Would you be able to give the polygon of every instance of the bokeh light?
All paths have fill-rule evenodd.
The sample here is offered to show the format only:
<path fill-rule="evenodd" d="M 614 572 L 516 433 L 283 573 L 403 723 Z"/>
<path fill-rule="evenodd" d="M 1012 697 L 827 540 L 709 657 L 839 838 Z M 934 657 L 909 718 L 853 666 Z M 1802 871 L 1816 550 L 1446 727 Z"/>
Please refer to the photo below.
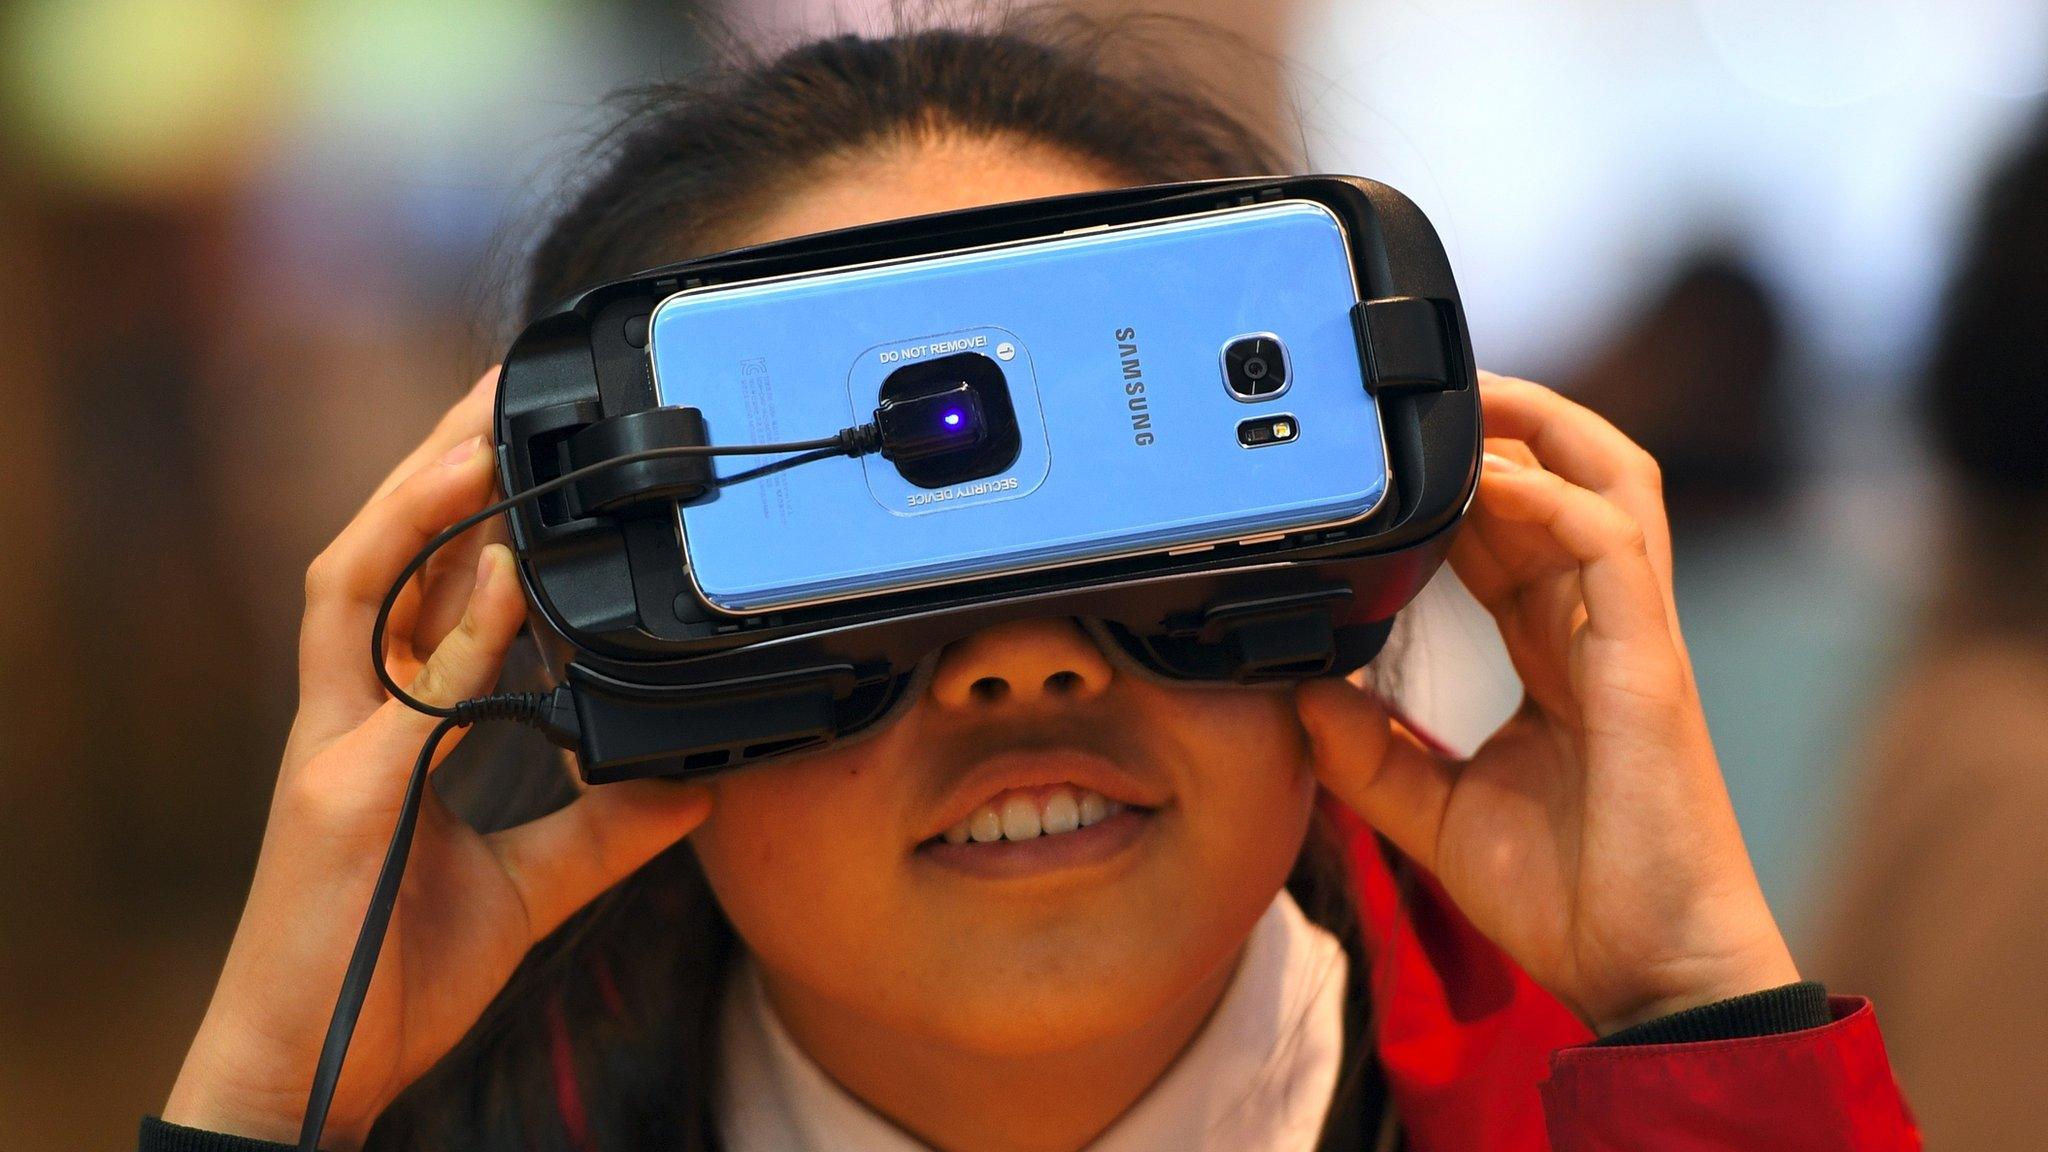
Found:
<path fill-rule="evenodd" d="M 131 187 L 169 188 L 229 182 L 276 124 L 289 61 L 286 56 L 289 7 L 260 0 L 28 0 L 4 16 L 5 73 L 17 130 L 60 178 Z"/>

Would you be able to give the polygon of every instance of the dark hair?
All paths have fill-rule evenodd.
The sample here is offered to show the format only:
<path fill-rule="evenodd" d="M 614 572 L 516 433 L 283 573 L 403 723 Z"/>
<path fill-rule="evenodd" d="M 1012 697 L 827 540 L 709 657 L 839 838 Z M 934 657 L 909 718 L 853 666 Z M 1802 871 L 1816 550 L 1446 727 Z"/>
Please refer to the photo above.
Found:
<path fill-rule="evenodd" d="M 2039 502 L 2048 496 L 2048 365 L 2048 110 L 2042 111 L 2023 144 L 2002 163 L 1982 195 L 1975 226 L 1948 287 L 1922 400 L 1940 453 L 1965 486 L 1967 498 L 1994 503 L 2015 499 Z"/>
<path fill-rule="evenodd" d="M 530 314 L 592 284 L 719 247 L 763 203 L 826 163 L 893 143 L 948 135 L 1014 137 L 1089 161 L 1117 180 L 1138 183 L 1275 172 L 1287 167 L 1277 151 L 1240 121 L 1171 80 L 1156 54 L 1134 51 L 1133 23 L 1012 13 L 993 29 L 916 31 L 883 38 L 840 37 L 807 44 L 769 61 L 740 59 L 689 81 L 627 93 L 618 125 L 598 143 L 598 175 L 556 219 L 532 255 L 525 296 Z M 736 941 L 686 839 L 588 906 L 535 948 L 465 1040 L 385 1111 L 369 1137 L 371 1150 L 482 1147 L 545 1150 L 708 1149 L 717 1147 L 714 1119 L 718 1004 Z M 1325 1139 L 1358 1144 L 1356 1133 L 1337 1131 L 1362 1092 L 1378 1093 L 1367 1023 L 1366 971 L 1347 860 L 1321 813 L 1287 884 L 1307 915 L 1339 937 L 1350 957 L 1345 1069 Z M 464 814 L 485 826 L 510 823 L 570 798 L 560 773 L 528 773 L 485 790 L 491 812 Z M 565 1097 L 557 1080 L 566 1073 L 575 1089 Z M 1101 54 L 1115 41 L 1113 69 Z"/>
<path fill-rule="evenodd" d="M 933 29 L 877 39 L 848 36 L 816 41 L 768 61 L 741 59 L 681 84 L 659 84 L 619 94 L 623 116 L 597 147 L 603 172 L 557 219 L 531 258 L 525 303 L 530 315 L 580 289 L 660 263 L 712 251 L 756 210 L 830 160 L 865 155 L 891 143 L 946 137 L 1017 137 L 1087 161 L 1131 184 L 1272 173 L 1290 167 L 1272 142 L 1173 79 L 1155 34 L 1185 24 L 1156 18 L 1093 22 L 1076 16 L 1028 11 L 1010 14 L 996 30 Z"/>
<path fill-rule="evenodd" d="M 2048 350 L 2048 107 L 2038 114 L 2017 148 L 2001 163 L 1982 192 L 1974 226 L 1948 285 L 1928 370 L 1918 399 L 1937 453 L 1955 484 L 1953 546 L 1947 550 L 1948 571 L 1930 607 L 1940 633 L 2048 636 L 2048 610 L 2037 590 L 2048 565 Z"/>

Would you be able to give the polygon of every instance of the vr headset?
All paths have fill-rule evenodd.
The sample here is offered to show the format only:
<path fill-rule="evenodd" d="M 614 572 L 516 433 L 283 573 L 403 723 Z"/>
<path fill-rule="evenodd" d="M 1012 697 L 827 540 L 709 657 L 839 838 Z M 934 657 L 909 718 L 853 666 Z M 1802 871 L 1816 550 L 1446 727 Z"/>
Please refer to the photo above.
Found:
<path fill-rule="evenodd" d="M 509 510 L 511 540 L 537 621 L 575 650 L 550 703 L 553 737 L 574 749 L 585 781 L 701 775 L 810 749 L 866 728 L 891 709 L 923 656 L 979 628 L 1030 616 L 1085 618 L 1144 667 L 1171 679 L 1249 682 L 1347 674 L 1375 657 L 1399 611 L 1434 574 L 1476 486 L 1482 427 L 1469 338 L 1444 248 L 1422 212 L 1391 187 L 1352 176 L 1319 175 L 1191 182 L 1073 195 L 891 221 L 705 256 L 590 289 L 529 324 L 504 357 L 494 422 L 501 484 L 511 498 L 581 469 L 588 477 Z M 1358 471 L 1383 472 L 1383 491 L 1367 515 L 1190 547 L 1134 549 L 1000 571 L 967 568 L 903 585 L 872 569 L 869 589 L 784 604 L 717 599 L 693 569 L 695 531 L 771 539 L 774 520 L 691 518 L 688 506 L 718 486 L 707 456 L 648 458 L 666 444 L 747 441 L 737 419 L 763 426 L 742 377 L 767 367 L 695 358 L 675 342 L 724 343 L 776 289 L 810 289 L 807 315 L 848 302 L 818 287 L 835 270 L 910 272 L 1044 254 L 1052 245 L 1256 215 L 1262 207 L 1334 218 L 1352 279 L 1348 300 L 1318 299 L 1347 325 L 1357 381 L 1377 414 L 1384 464 L 1359 452 Z M 908 368 L 886 374 L 887 361 L 947 360 L 909 409 L 880 407 L 876 423 L 916 451 L 914 421 L 965 421 L 979 442 L 999 434 L 971 381 L 983 359 L 1008 373 L 1013 426 L 1020 354 L 995 314 L 984 329 L 918 343 L 918 317 L 851 376 L 855 419 Z M 1042 353 L 1023 420 L 1042 435 L 1077 385 Z M 1258 401 L 1243 342 L 1225 349 L 1217 393 Z M 901 530 L 941 535 L 979 511 L 961 502 Z M 1241 439 L 1295 431 L 1291 422 L 1248 418 L 1238 447 L 1271 452 Z M 1062 276 L 1082 257 L 1069 250 L 1020 275 Z M 1068 475 L 1091 468 L 1086 449 L 1048 449 Z M 702 408 L 674 404 L 678 374 L 688 375 Z M 948 299 L 970 290 L 958 277 L 925 287 Z M 875 525 L 894 532 L 909 516 L 893 506 Z M 925 485 L 927 507 L 948 491 L 944 474 Z M 1283 348 L 1276 364 L 1251 366 L 1266 380 L 1288 369 Z M 751 503 L 734 483 L 716 494 L 737 508 Z M 1105 314 L 1096 333 L 1105 342 L 1126 332 Z M 1208 389 L 1209 380 L 1176 380 L 1153 386 Z M 1254 283 L 1291 275 L 1275 267 L 1251 273 Z M 1131 279 L 1114 290 L 1142 295 L 1154 287 Z M 1155 245 L 1144 258 L 1172 262 L 1173 248 Z M 828 411 L 811 420 L 812 432 L 837 427 Z M 706 407 L 741 405 L 707 420 Z"/>
<path fill-rule="evenodd" d="M 371 634 L 371 664 L 392 697 L 441 721 L 419 750 L 316 1067 L 298 1147 L 315 1150 L 396 901 L 436 747 L 451 730 L 489 719 L 521 721 L 574 751 L 586 782 L 712 773 L 820 747 L 872 727 L 909 694 L 916 670 L 949 641 L 1007 620 L 1072 616 L 1151 673 L 1179 681 L 1261 682 L 1350 673 L 1374 659 L 1400 611 L 1437 571 L 1475 489 L 1482 442 L 1479 400 L 1463 314 L 1439 238 L 1413 204 L 1385 185 L 1340 175 L 1191 182 L 1059 197 L 881 223 L 712 255 L 594 288 L 530 323 L 504 358 L 493 419 L 503 499 L 445 529 L 409 562 L 386 596 Z M 436 549 L 503 510 L 536 619 L 576 653 L 552 691 L 496 694 L 441 707 L 413 697 L 390 678 L 382 639 L 397 597 Z M 779 456 L 767 465 L 720 469 L 720 456 Z"/>

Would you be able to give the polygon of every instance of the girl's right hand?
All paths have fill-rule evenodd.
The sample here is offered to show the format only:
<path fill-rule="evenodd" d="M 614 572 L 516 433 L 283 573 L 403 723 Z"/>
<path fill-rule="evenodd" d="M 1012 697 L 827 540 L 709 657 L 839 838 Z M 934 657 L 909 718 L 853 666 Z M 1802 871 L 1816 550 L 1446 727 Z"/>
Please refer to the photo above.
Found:
<path fill-rule="evenodd" d="M 388 698 L 364 656 L 379 601 L 410 557 L 438 532 L 491 500 L 494 475 L 487 441 L 494 368 L 393 473 L 308 571 L 299 663 L 300 703 L 285 751 L 252 888 L 213 998 L 162 1113 L 167 1122 L 268 1140 L 295 1142 L 331 1011 L 419 748 L 437 721 Z M 649 780 L 607 785 L 532 823 L 484 836 L 467 827 L 427 789 L 400 894 L 329 1114 L 325 1147 L 354 1148 L 392 1098 L 446 1053 L 474 1023 L 531 946 L 579 908 L 695 828 L 710 808 L 705 788 Z M 399 601 L 390 622 L 387 662 L 394 679 L 424 701 L 446 705 L 491 691 L 526 608 L 510 552 L 476 531 L 449 545 Z M 442 756 L 462 733 L 458 728 L 441 744 Z"/>

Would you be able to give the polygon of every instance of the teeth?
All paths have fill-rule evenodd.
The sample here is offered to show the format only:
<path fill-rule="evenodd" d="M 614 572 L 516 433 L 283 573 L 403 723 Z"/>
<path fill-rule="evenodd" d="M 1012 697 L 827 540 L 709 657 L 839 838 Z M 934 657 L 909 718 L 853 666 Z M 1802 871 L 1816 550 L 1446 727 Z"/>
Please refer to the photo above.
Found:
<path fill-rule="evenodd" d="M 1107 802 L 1106 798 L 1092 791 L 1083 791 L 1079 805 L 1079 821 L 1082 826 L 1093 825 L 1107 816 Z"/>
<path fill-rule="evenodd" d="M 992 806 L 984 805 L 973 814 L 969 822 L 972 839 L 977 842 L 990 842 L 1001 838 L 1003 833 L 1000 816 Z"/>
<path fill-rule="evenodd" d="M 1031 799 L 1021 796 L 1013 796 L 1005 802 L 1001 811 L 1002 828 L 1006 839 L 1018 841 L 1034 838 L 1040 835 L 1042 826 L 1037 806 Z"/>
<path fill-rule="evenodd" d="M 1062 790 L 1047 798 L 1040 821 L 1043 834 L 1052 835 L 1074 831 L 1080 825 L 1080 810 L 1077 802 L 1071 793 Z"/>
<path fill-rule="evenodd" d="M 967 819 L 946 830 L 942 839 L 952 844 L 1029 840 L 1039 836 L 1064 834 L 1099 822 L 1123 810 L 1124 806 L 1091 790 L 1061 787 L 1047 794 L 1042 805 L 1023 795 L 1010 796 L 1000 807 L 984 803 Z"/>

